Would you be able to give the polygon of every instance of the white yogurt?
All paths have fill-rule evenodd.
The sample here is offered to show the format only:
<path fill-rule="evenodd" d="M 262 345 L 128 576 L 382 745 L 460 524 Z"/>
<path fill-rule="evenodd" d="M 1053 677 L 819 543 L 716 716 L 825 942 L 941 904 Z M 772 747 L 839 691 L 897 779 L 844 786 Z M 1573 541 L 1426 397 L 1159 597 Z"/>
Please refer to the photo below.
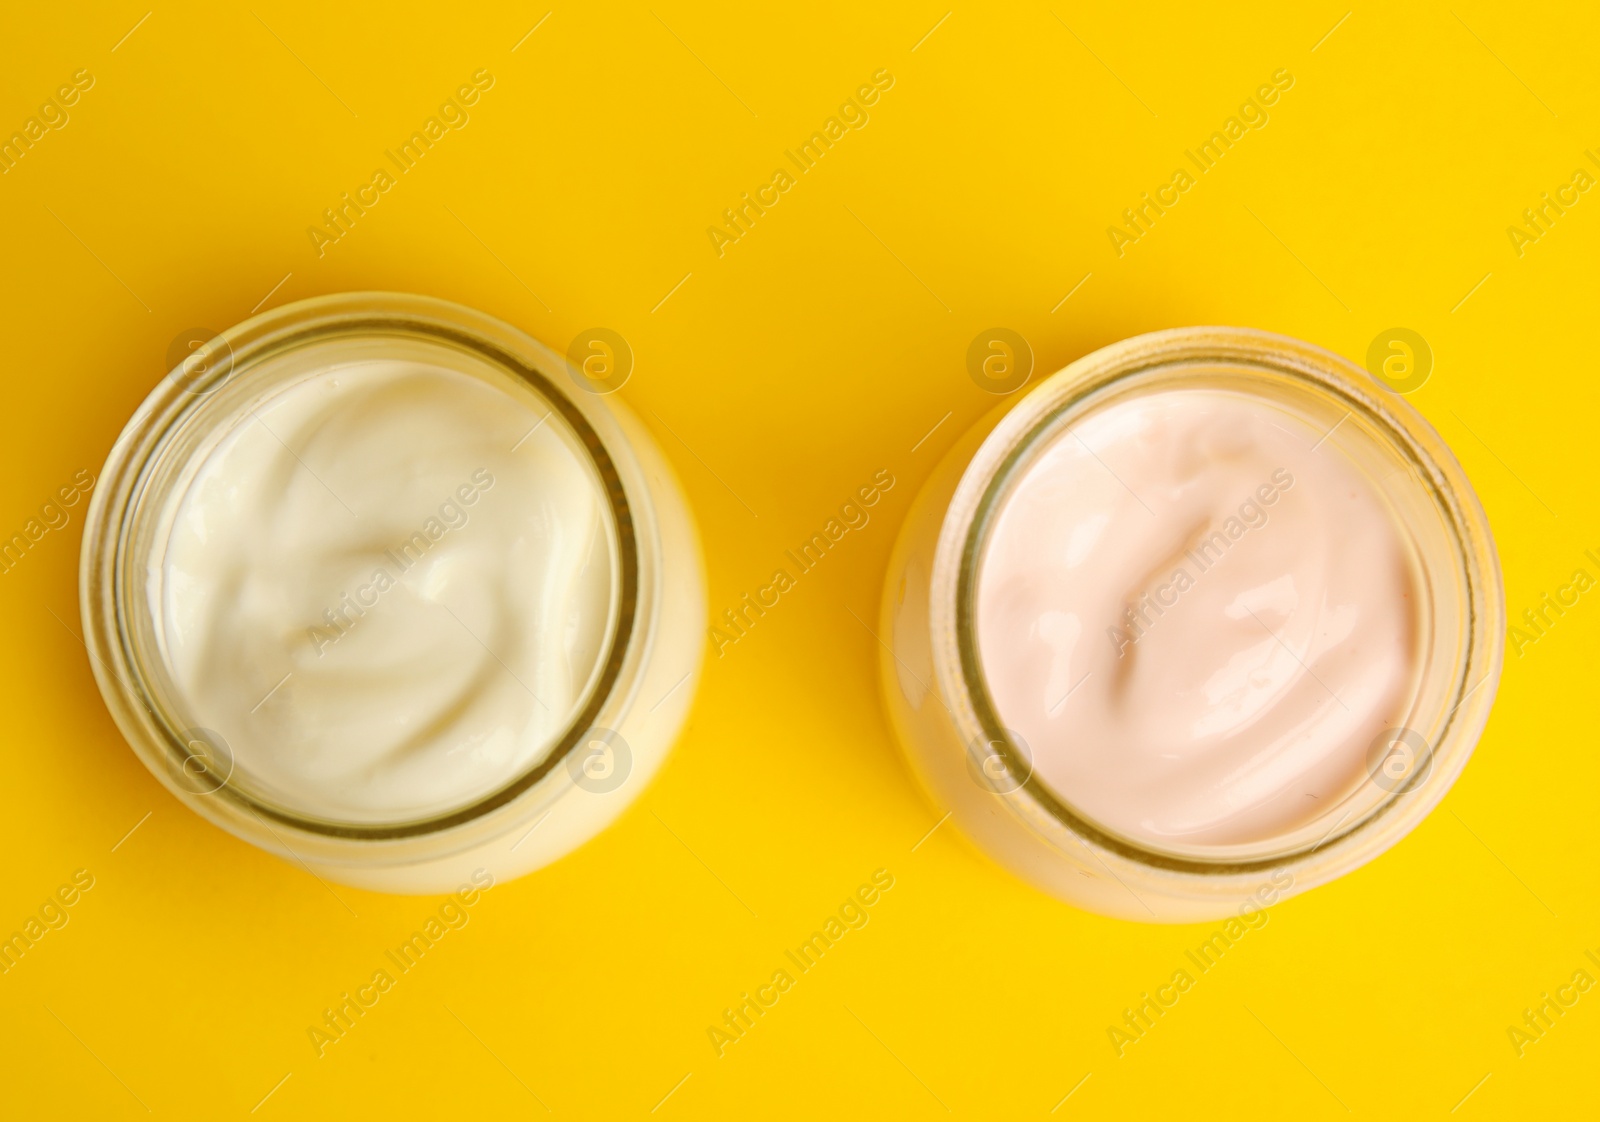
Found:
<path fill-rule="evenodd" d="M 194 726 L 219 734 L 232 756 L 236 779 L 301 814 L 348 822 L 404 822 L 459 809 L 501 788 L 547 756 L 597 679 L 615 616 L 616 529 L 594 464 L 560 414 L 461 373 L 419 362 L 379 358 L 314 371 L 258 406 L 205 456 L 175 503 L 164 548 L 152 552 L 148 596 L 166 661 Z"/>

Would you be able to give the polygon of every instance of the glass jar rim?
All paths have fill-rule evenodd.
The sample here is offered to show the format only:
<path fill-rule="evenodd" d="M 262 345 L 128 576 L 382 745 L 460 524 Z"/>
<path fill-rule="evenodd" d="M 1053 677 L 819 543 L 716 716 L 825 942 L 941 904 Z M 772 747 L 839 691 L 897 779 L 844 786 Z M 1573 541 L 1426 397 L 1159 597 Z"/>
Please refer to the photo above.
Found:
<path fill-rule="evenodd" d="M 641 623 L 641 557 L 634 509 L 611 449 L 583 409 L 526 353 L 517 353 L 520 333 L 487 315 L 446 301 L 403 293 L 357 292 L 318 297 L 284 305 L 219 333 L 228 360 L 190 382 L 170 371 L 137 409 L 113 447 L 91 504 L 81 564 L 81 596 L 86 638 L 104 697 L 132 746 L 170 790 L 216 798 L 264 821 L 325 838 L 375 841 L 425 838 L 473 822 L 518 800 L 578 752 L 620 683 Z M 584 699 L 536 762 L 473 801 L 431 815 L 398 821 L 351 822 L 307 814 L 254 797 L 226 777 L 203 792 L 178 791 L 171 777 L 195 759 L 182 727 L 145 680 L 146 655 L 136 648 L 129 617 L 142 599 L 141 559 L 128 554 L 145 504 L 151 471 L 178 430 L 204 416 L 212 391 L 291 351 L 341 338 L 380 339 L 388 336 L 418 340 L 461 351 L 526 386 L 559 415 L 588 459 L 611 522 L 616 574 L 615 599 L 599 665 Z"/>
<path fill-rule="evenodd" d="M 1133 864 L 1175 874 L 1238 875 L 1270 870 L 1319 853 L 1331 857 L 1392 822 L 1403 836 L 1442 797 L 1471 754 L 1495 691 L 1478 692 L 1499 675 L 1503 646 L 1503 605 L 1498 564 L 1486 519 L 1465 476 L 1440 437 L 1412 406 L 1337 355 L 1289 337 L 1246 328 L 1192 327 L 1140 335 L 1087 355 L 1033 389 L 987 436 L 956 488 L 936 550 L 931 605 L 936 617 L 935 668 L 950 697 L 959 701 L 950 711 L 964 742 L 1007 746 L 994 756 L 1006 772 L 1001 785 L 1025 806 L 1024 817 L 1043 820 Z M 1451 690 L 1453 703 L 1430 747 L 1430 773 L 1417 785 L 1400 785 L 1348 824 L 1341 820 L 1315 843 L 1273 848 L 1273 839 L 1245 846 L 1213 847 L 1215 857 L 1179 852 L 1128 838 L 1082 814 L 1039 776 L 1000 719 L 983 670 L 976 623 L 976 598 L 982 560 L 998 514 L 1016 481 L 1065 428 L 1067 417 L 1091 411 L 1129 380 L 1208 365 L 1256 368 L 1332 399 L 1383 435 L 1383 444 L 1407 462 L 1440 517 L 1458 559 L 1468 613 L 1461 627 L 1465 637 Z"/>

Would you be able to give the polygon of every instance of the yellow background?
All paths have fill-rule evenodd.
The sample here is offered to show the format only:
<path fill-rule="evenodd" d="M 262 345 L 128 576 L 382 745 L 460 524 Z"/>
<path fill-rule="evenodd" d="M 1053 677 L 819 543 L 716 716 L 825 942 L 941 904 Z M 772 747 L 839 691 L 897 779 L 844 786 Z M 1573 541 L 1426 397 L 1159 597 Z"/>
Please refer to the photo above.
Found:
<path fill-rule="evenodd" d="M 1215 926 L 1149 927 L 1084 915 L 1024 887 L 975 853 L 938 820 L 901 763 L 878 701 L 872 621 L 888 550 L 914 490 L 960 431 L 994 403 L 966 374 L 966 346 L 980 330 L 1008 326 L 1032 341 L 1039 375 L 1129 334 L 1183 324 L 1246 324 L 1302 337 L 1361 361 L 1379 330 L 1417 329 L 1437 354 L 1433 377 L 1412 397 L 1466 464 L 1497 533 L 1512 616 L 1568 580 L 1600 535 L 1593 481 L 1596 273 L 1600 195 L 1588 194 L 1519 258 L 1505 229 L 1600 151 L 1595 13 L 1581 4 L 1347 9 L 1342 4 L 971 6 L 840 4 L 556 8 L 532 6 L 257 4 L 139 4 L 11 6 L 3 19 L 0 135 L 10 135 L 78 68 L 96 78 L 70 116 L 0 180 L 5 408 L 0 414 L 0 530 L 9 535 L 80 468 L 96 473 L 124 421 L 160 377 L 174 336 L 314 294 L 369 288 L 427 292 L 495 313 L 558 349 L 595 325 L 621 331 L 638 356 L 622 396 L 656 432 L 682 477 L 704 533 L 712 609 L 729 608 L 880 468 L 900 480 L 872 517 L 706 673 L 686 732 L 656 783 L 610 831 L 553 867 L 499 888 L 320 1059 L 306 1033 L 439 903 L 337 890 L 210 827 L 170 798 L 124 746 L 99 699 L 80 640 L 75 586 L 83 507 L 1 579 L 4 741 L 0 934 L 17 927 L 79 867 L 97 879 L 70 916 L 0 980 L 0 1115 L 230 1118 L 544 1117 L 606 1118 L 1049 1117 L 1239 1116 L 1562 1117 L 1595 1110 L 1600 991 L 1590 993 L 1519 1059 L 1506 1030 L 1600 949 L 1593 672 L 1600 612 L 1589 596 L 1507 666 L 1487 733 L 1457 788 L 1416 833 L 1366 869 L 1279 907 L 1120 1059 L 1105 1031 Z M 878 867 L 897 879 L 871 916 L 720 1059 L 705 1032 Z M 320 259 L 305 232 L 480 67 L 496 82 L 454 131 Z M 896 81 L 854 131 L 720 259 L 705 231 L 881 67 Z M 1119 259 L 1105 231 L 1281 67 L 1296 81 L 1251 134 Z"/>

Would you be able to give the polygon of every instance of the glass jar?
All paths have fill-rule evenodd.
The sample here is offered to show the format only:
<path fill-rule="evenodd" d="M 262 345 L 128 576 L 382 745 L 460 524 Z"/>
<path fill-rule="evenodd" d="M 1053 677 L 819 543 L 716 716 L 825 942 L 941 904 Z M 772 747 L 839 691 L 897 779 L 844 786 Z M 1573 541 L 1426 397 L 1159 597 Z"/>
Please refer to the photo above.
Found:
<path fill-rule="evenodd" d="M 704 579 L 695 527 L 671 470 L 650 435 L 610 393 L 626 378 L 606 332 L 592 350 L 598 360 L 575 365 L 502 321 L 441 300 L 391 293 L 352 293 L 316 298 L 278 308 L 214 336 L 198 333 L 174 357 L 174 368 L 140 406 L 111 450 L 91 503 L 81 558 L 80 599 L 87 646 L 102 695 L 123 735 L 146 766 L 177 798 L 220 828 L 328 879 L 381 891 L 436 892 L 451 890 L 481 869 L 501 881 L 543 866 L 595 835 L 637 797 L 661 764 L 688 711 L 703 650 Z M 389 815 L 380 808 L 346 809 L 337 792 L 287 793 L 249 753 L 234 748 L 250 715 L 202 719 L 173 669 L 163 589 L 176 518 L 204 462 L 268 404 L 322 370 L 370 360 L 421 363 L 507 397 L 508 407 L 529 408 L 592 484 L 609 589 L 594 600 L 607 605 L 597 647 L 576 678 L 571 707 L 551 718 L 556 731 L 532 763 L 465 797 L 436 799 L 421 810 Z"/>
<path fill-rule="evenodd" d="M 914 772 L 933 800 L 989 856 L 1047 893 L 1094 912 L 1142 921 L 1189 922 L 1263 907 L 1356 869 L 1399 841 L 1427 815 L 1462 771 L 1487 719 L 1500 674 L 1506 621 L 1497 557 L 1485 515 L 1459 465 L 1437 433 L 1408 403 L 1346 360 L 1303 342 L 1246 328 L 1186 328 L 1138 336 L 1088 355 L 987 416 L 962 437 L 934 470 L 910 510 L 889 566 L 880 617 L 885 641 L 880 673 L 891 719 Z M 1262 841 L 1225 845 L 1158 845 L 1122 835 L 1076 809 L 1071 791 L 1054 789 L 1036 773 L 1027 746 L 1002 725 L 986 679 L 975 624 L 975 589 L 989 536 L 1012 488 L 1051 441 L 1102 408 L 1173 388 L 1219 389 L 1257 397 L 1302 419 L 1345 456 L 1388 508 L 1415 571 L 1417 671 L 1407 718 L 1373 742 L 1364 779 L 1313 817 Z"/>

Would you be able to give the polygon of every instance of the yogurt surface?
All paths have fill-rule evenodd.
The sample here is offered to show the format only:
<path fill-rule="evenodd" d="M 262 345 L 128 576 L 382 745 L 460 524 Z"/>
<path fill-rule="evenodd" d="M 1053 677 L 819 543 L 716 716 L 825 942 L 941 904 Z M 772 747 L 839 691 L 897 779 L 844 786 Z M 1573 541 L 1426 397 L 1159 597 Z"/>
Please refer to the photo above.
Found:
<path fill-rule="evenodd" d="M 243 416 L 205 455 L 174 502 L 166 538 L 150 557 L 149 594 L 165 661 L 194 726 L 222 737 L 239 780 L 296 812 L 349 822 L 402 822 L 461 808 L 501 787 L 542 760 L 580 707 L 604 659 L 614 613 L 615 527 L 595 467 L 567 422 L 531 394 L 516 396 L 471 374 L 422 361 L 377 359 L 331 364 L 307 374 Z"/>
<path fill-rule="evenodd" d="M 1199 388 L 1165 390 L 1107 405 L 1052 440 L 1021 472 L 997 515 L 980 562 L 976 592 L 977 643 L 984 676 L 1001 722 L 1022 738 L 1037 777 L 1081 813 L 1132 841 L 1160 846 L 1248 844 L 1267 840 L 1314 820 L 1367 779 L 1368 751 L 1381 733 L 1405 725 L 1419 672 L 1416 574 L 1398 525 L 1378 494 L 1334 440 L 1285 407 L 1241 392 Z"/>

